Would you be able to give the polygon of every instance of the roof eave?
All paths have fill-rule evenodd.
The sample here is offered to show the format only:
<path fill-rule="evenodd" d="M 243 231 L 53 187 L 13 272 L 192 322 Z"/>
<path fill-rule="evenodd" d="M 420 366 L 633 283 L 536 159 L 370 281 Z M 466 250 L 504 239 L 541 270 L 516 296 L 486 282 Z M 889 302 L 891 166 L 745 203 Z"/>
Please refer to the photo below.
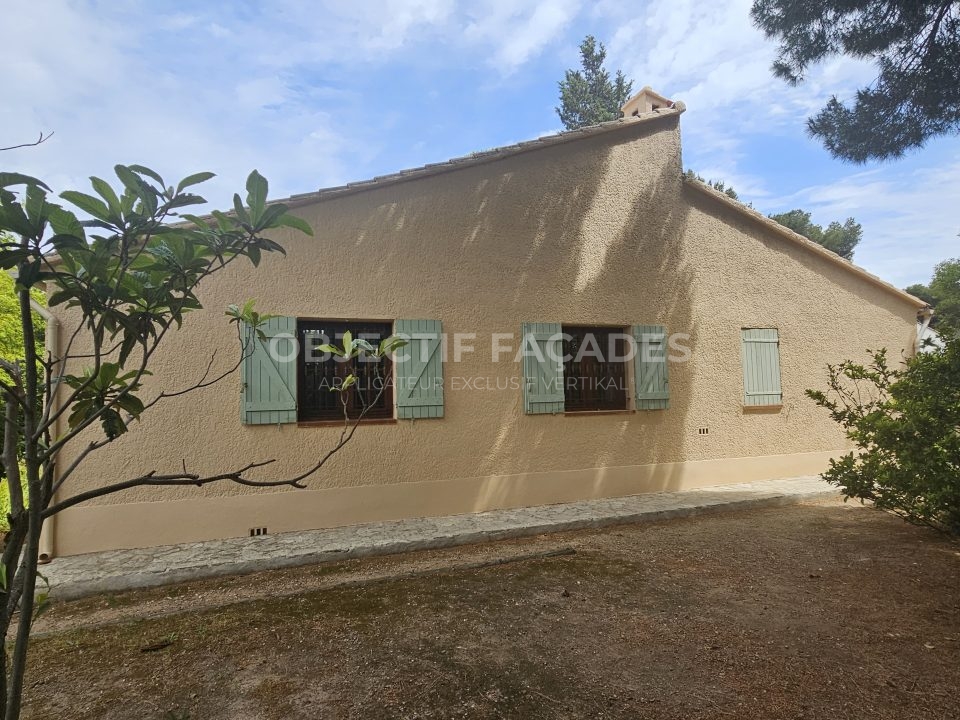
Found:
<path fill-rule="evenodd" d="M 682 102 L 678 102 L 671 108 L 661 108 L 654 111 L 573 130 L 569 130 L 535 139 L 455 158 L 445 161 L 399 171 L 367 180 L 349 183 L 339 186 L 323 188 L 313 192 L 294 195 L 287 198 L 270 201 L 283 203 L 293 208 L 311 204 L 316 202 L 389 186 L 412 180 L 435 176 L 469 167 L 473 167 L 545 148 L 577 141 L 591 137 L 635 127 L 668 118 L 677 117 L 687 109 Z"/>
<path fill-rule="evenodd" d="M 913 305 L 918 311 L 924 311 L 930 307 L 928 303 L 900 289 L 877 276 L 845 259 L 831 251 L 769 218 L 753 209 L 700 181 L 685 177 L 683 182 L 686 186 L 698 191 L 730 209 L 758 223 L 768 230 L 814 254 L 815 254 L 866 281 L 894 295 L 899 299 Z"/>

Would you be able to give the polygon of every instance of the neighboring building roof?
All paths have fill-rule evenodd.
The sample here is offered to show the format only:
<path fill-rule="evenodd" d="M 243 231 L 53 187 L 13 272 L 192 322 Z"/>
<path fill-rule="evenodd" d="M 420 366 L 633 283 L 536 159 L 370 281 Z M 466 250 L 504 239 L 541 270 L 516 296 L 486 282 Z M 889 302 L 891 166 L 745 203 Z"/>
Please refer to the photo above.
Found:
<path fill-rule="evenodd" d="M 769 218 L 751 208 L 702 182 L 685 176 L 684 181 L 685 185 L 700 192 L 732 210 L 754 221 L 783 238 L 827 260 L 853 274 L 890 293 L 922 310 L 929 307 L 928 303 L 900 289 L 816 243 Z"/>
<path fill-rule="evenodd" d="M 671 108 L 664 108 L 579 129 L 566 131 L 532 140 L 482 151 L 444 161 L 404 170 L 370 179 L 322 189 L 308 193 L 293 195 L 288 198 L 270 201 L 286 203 L 292 207 L 366 190 L 387 186 L 408 180 L 426 177 L 486 163 L 551 146 L 575 141 L 659 120 L 665 117 L 677 116 L 685 111 L 684 103 L 678 102 Z"/>

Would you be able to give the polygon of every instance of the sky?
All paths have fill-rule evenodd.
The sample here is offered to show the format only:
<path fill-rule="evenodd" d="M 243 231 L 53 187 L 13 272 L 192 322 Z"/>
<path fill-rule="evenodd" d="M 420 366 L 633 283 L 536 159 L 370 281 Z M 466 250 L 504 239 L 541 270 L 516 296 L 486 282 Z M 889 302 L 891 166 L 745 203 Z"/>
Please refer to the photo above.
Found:
<path fill-rule="evenodd" d="M 801 87 L 789 87 L 769 72 L 777 48 L 750 24 L 748 0 L 597 0 L 473 0 L 266 0 L 109 0 L 4 0 L 0 28 L 4 52 L 0 114 L 0 147 L 35 139 L 41 130 L 55 135 L 39 147 L 3 152 L 3 169 L 36 175 L 58 190 L 87 188 L 89 175 L 111 177 L 115 163 L 148 165 L 173 180 L 204 169 L 218 173 L 202 193 L 216 206 L 223 208 L 254 167 L 271 181 L 271 197 L 282 197 L 430 163 L 559 131 L 557 83 L 568 68 L 579 67 L 578 44 L 590 33 L 608 46 L 608 68 L 621 68 L 637 89 L 647 85 L 688 107 L 681 119 L 684 167 L 733 186 L 744 200 L 766 214 L 803 207 L 821 224 L 854 216 L 865 232 L 854 261 L 898 286 L 928 281 L 935 263 L 960 254 L 960 137 L 940 138 L 902 160 L 856 166 L 837 161 L 805 133 L 805 119 L 834 94 L 845 100 L 876 74 L 869 64 L 839 57 L 817 68 Z"/>

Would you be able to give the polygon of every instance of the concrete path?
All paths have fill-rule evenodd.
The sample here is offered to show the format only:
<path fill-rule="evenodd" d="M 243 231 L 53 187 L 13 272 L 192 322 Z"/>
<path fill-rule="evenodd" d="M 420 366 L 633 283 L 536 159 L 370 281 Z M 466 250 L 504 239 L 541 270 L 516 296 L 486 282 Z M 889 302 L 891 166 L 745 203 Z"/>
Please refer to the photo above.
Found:
<path fill-rule="evenodd" d="M 70 599 L 97 593 L 158 586 L 203 578 L 376 555 L 445 547 L 555 532 L 688 516 L 713 511 L 785 504 L 838 493 L 836 489 L 814 476 L 721 486 L 677 492 L 664 492 L 545 506 L 491 511 L 473 514 L 383 522 L 318 530 L 139 549 L 104 552 L 58 558 L 40 569 L 51 584 L 51 598 Z"/>

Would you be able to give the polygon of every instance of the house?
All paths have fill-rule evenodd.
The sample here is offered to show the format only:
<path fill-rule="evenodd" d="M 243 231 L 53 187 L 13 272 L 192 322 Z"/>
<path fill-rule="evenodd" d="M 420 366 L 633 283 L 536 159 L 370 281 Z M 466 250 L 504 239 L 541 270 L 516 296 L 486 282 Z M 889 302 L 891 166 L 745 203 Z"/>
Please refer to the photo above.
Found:
<path fill-rule="evenodd" d="M 680 121 L 684 107 L 646 89 L 628 103 L 620 120 L 290 198 L 288 202 L 315 229 L 315 237 L 276 232 L 288 255 L 266 257 L 258 269 L 236 262 L 200 288 L 206 311 L 191 315 L 158 354 L 146 389 L 176 388 L 202 375 L 214 349 L 232 349 L 237 341 L 219 309 L 253 296 L 262 310 L 280 315 L 267 328 L 267 343 L 247 360 L 241 376 L 158 405 L 123 438 L 87 458 L 73 491 L 189 462 L 191 470 L 206 473 L 273 458 L 263 477 L 295 475 L 337 442 L 342 425 L 341 409 L 327 387 L 345 372 L 334 360 L 308 354 L 321 338 L 339 339 L 346 330 L 375 339 L 398 332 L 413 336 L 408 355 L 384 366 L 358 367 L 361 381 L 348 404 L 374 403 L 350 444 L 301 490 L 262 491 L 230 484 L 160 489 L 144 487 L 66 509 L 46 537 L 47 548 L 59 555 L 543 504 L 817 473 L 848 446 L 840 430 L 803 392 L 826 386 L 826 364 L 863 356 L 867 348 L 913 349 L 922 302 L 703 184 L 682 179 Z"/>

